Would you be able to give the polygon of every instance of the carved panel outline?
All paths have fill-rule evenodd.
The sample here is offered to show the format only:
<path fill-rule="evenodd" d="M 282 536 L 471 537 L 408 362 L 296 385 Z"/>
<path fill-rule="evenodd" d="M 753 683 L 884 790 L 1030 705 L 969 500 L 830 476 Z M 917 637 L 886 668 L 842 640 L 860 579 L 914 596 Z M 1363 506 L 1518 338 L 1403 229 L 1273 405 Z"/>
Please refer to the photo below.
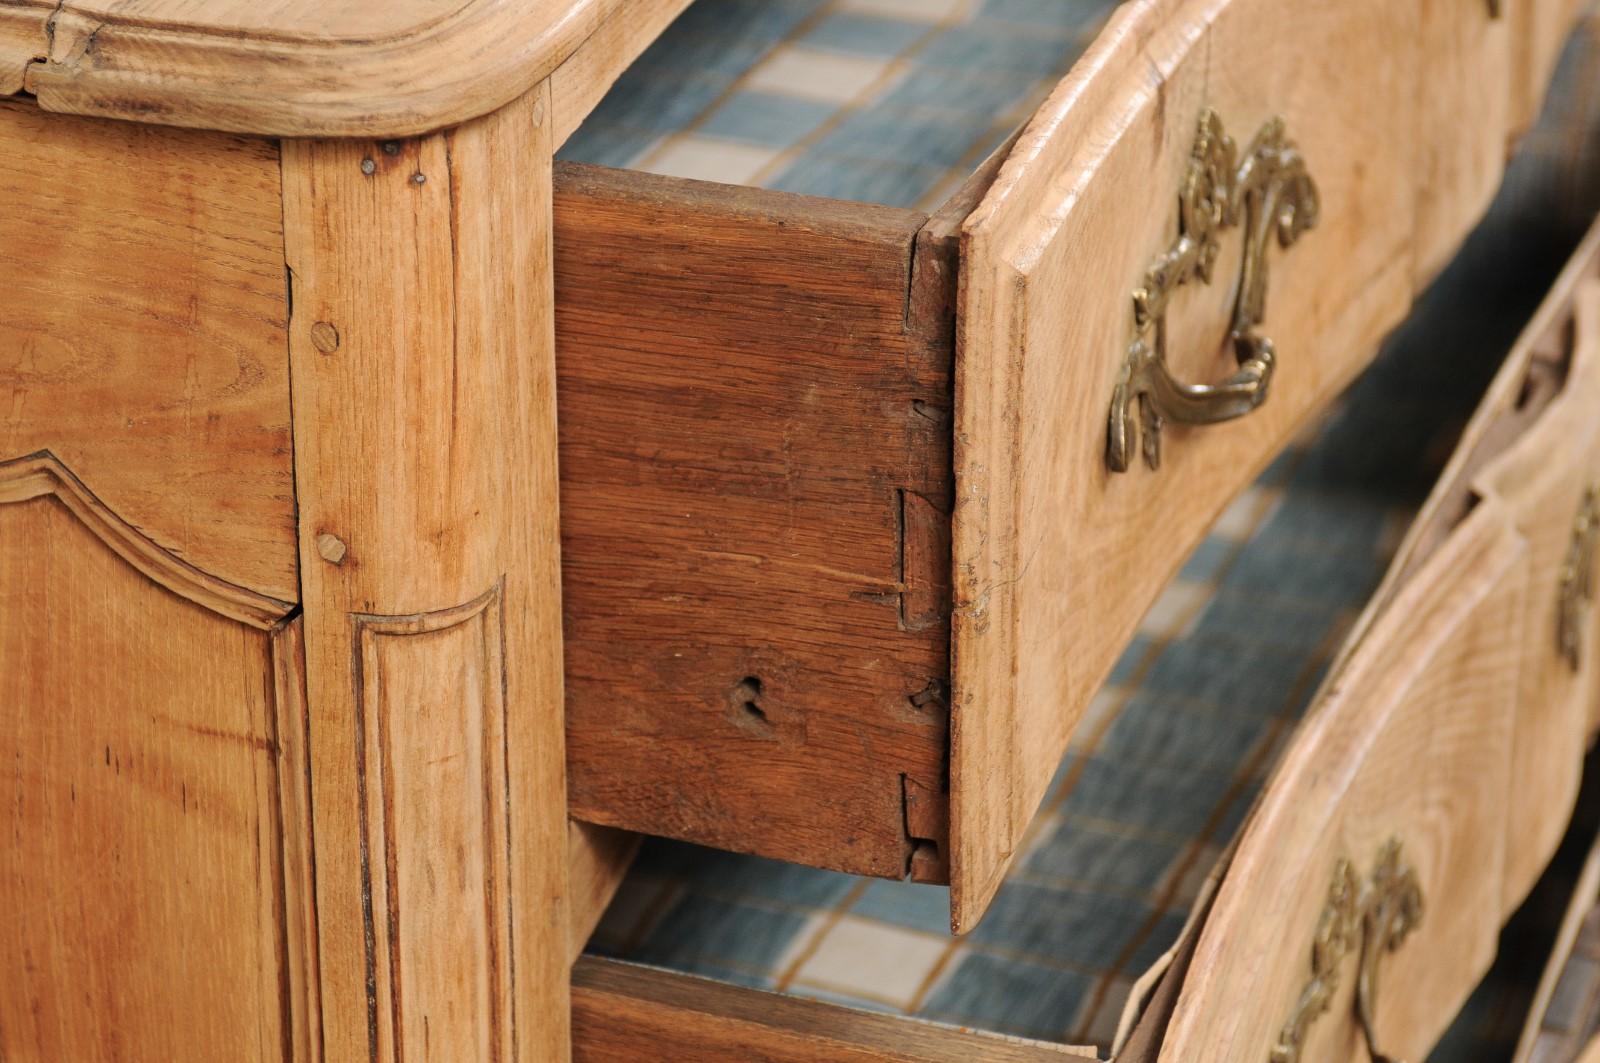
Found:
<path fill-rule="evenodd" d="M 293 605 L 232 584 L 192 566 L 161 547 L 106 506 L 69 468 L 46 449 L 0 462 L 0 505 L 51 495 L 61 502 L 83 525 L 127 563 L 173 593 L 211 611 L 265 632 L 274 629 L 295 609 Z"/>
<path fill-rule="evenodd" d="M 311 857 L 309 727 L 298 607 L 228 582 L 187 563 L 153 541 L 107 506 L 68 466 L 47 449 L 0 461 L 0 509 L 46 499 L 58 504 L 90 536 L 155 587 L 195 607 L 261 633 L 266 657 L 267 710 L 262 723 L 270 768 L 256 780 L 260 802 L 256 813 L 271 826 L 258 837 L 265 895 L 272 897 L 270 919 L 261 928 L 268 936 L 282 1003 L 283 1059 L 315 1062 L 322 1058 L 314 878 Z"/>
<path fill-rule="evenodd" d="M 505 678 L 504 578 L 489 590 L 466 603 L 446 609 L 409 615 L 352 613 L 352 660 L 357 712 L 357 758 L 370 1057 L 402 1063 L 405 1057 L 405 972 L 402 964 L 403 910 L 408 901 L 401 878 L 402 849 L 412 844 L 395 828 L 397 815 L 402 795 L 396 773 L 406 742 L 385 704 L 387 677 L 380 651 L 385 640 L 398 639 L 414 644 L 420 657 L 430 654 L 427 638 L 478 624 L 475 645 L 482 730 L 462 737 L 477 744 L 481 756 L 482 788 L 479 812 L 483 851 L 483 928 L 487 950 L 488 1060 L 517 1058 L 515 1013 L 512 1006 L 515 973 L 510 952 L 514 923 L 510 870 L 511 830 L 507 704 Z M 465 725 L 473 712 L 464 690 L 451 690 L 440 677 L 440 693 L 452 695 Z M 380 1051 L 386 1026 L 389 1053 Z"/>

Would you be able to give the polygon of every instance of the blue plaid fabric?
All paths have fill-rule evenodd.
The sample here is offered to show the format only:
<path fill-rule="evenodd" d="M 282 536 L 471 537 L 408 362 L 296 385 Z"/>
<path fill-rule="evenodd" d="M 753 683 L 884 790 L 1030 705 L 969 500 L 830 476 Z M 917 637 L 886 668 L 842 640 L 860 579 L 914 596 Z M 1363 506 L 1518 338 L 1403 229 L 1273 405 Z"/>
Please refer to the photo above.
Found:
<path fill-rule="evenodd" d="M 560 158 L 851 200 L 927 209 L 938 205 L 1030 112 L 1091 41 L 1118 0 L 697 0 L 630 69 L 563 148 Z"/>
<path fill-rule="evenodd" d="M 1552 221 L 1556 173 L 1564 212 L 1574 222 L 1595 210 L 1597 182 L 1573 181 L 1574 127 L 1600 128 L 1586 116 L 1597 47 L 1583 34 L 1567 55 L 1549 118 L 1514 165 L 1496 209 L 1363 377 L 1228 510 L 1155 605 L 1090 710 L 989 914 L 968 937 L 950 938 L 946 889 L 848 876 L 662 841 L 649 842 L 589 947 L 595 952 L 772 990 L 1046 1040 L 1108 1047 L 1133 980 L 1175 941 L 1203 880 L 1234 834 L 1483 390 L 1575 242 L 1579 228 Z M 632 69 L 563 151 L 563 157 L 843 198 L 933 208 L 1030 110 L 1093 38 L 1114 0 L 699 0 Z M 1434 1057 L 1443 1060 L 1507 1058 L 1521 1020 L 1506 1005 L 1531 982 L 1490 977 Z"/>

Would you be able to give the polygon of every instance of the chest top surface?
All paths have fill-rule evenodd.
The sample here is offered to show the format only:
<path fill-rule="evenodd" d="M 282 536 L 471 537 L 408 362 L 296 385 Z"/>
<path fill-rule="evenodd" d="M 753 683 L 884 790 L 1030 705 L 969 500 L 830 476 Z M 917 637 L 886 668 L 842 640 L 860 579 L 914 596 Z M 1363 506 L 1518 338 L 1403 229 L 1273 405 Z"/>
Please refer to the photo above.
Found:
<path fill-rule="evenodd" d="M 0 94 L 32 91 L 47 110 L 273 135 L 402 136 L 450 125 L 495 109 L 550 74 L 613 14 L 621 15 L 625 0 L 0 0 Z"/>

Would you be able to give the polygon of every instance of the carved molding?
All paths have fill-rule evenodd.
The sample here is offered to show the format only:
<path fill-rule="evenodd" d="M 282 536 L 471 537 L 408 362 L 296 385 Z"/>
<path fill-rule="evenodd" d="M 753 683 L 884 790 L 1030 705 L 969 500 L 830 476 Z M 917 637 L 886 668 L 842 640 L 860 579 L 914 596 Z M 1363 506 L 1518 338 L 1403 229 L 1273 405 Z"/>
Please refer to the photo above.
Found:
<path fill-rule="evenodd" d="M 472 601 L 450 609 L 406 616 L 353 615 L 353 660 L 358 716 L 357 764 L 362 834 L 369 1033 L 376 1058 L 401 1062 L 413 1040 L 450 1044 L 453 1058 L 484 1061 L 517 1058 L 511 965 L 512 906 L 503 596 L 503 582 Z"/>
<path fill-rule="evenodd" d="M 50 451 L 39 452 L 0 462 L 0 505 L 23 502 L 46 496 L 54 497 L 102 542 L 132 567 L 169 591 L 208 610 L 260 630 L 274 630 L 293 609 L 293 605 L 232 584 L 192 566 L 161 547 L 110 509 Z"/>

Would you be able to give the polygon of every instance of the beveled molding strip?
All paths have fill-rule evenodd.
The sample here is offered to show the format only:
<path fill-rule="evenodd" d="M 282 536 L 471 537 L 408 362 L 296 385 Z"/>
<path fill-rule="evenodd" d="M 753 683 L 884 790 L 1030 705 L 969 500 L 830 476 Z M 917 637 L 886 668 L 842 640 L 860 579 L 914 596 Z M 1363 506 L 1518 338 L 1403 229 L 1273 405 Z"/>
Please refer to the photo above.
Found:
<path fill-rule="evenodd" d="M 463 605 L 411 615 L 351 613 L 354 677 L 357 693 L 357 766 L 367 970 L 369 1043 L 378 1058 L 404 1059 L 408 1028 L 415 1033 L 414 1010 L 427 1014 L 427 1001 L 456 992 L 463 956 L 479 964 L 481 999 L 464 1008 L 482 1020 L 463 1029 L 435 1019 L 429 1035 L 455 1045 L 464 1058 L 513 1059 L 519 1056 L 511 956 L 514 919 L 510 860 L 512 824 L 505 669 L 504 577 L 487 591 Z M 469 866 L 474 848 L 481 861 L 480 875 L 447 876 L 430 865 L 442 855 Z M 441 933 L 435 921 L 439 910 L 473 910 L 475 916 Z M 422 970 L 407 969 L 402 955 L 419 956 L 417 941 L 425 938 L 429 961 Z M 459 770 L 467 792 L 436 785 Z M 440 682 L 440 673 L 458 668 L 462 674 L 453 682 Z M 418 694 L 426 698 L 426 711 L 416 712 Z M 385 654 L 382 643 L 399 643 Z M 426 808 L 415 800 L 426 793 Z"/>
<path fill-rule="evenodd" d="M 48 450 L 44 450 L 0 462 L 0 505 L 24 502 L 47 496 L 54 497 L 106 546 L 148 578 L 174 594 L 212 612 L 260 630 L 273 631 L 296 606 L 227 582 L 192 566 L 148 538 L 104 504 L 69 468 Z"/>

